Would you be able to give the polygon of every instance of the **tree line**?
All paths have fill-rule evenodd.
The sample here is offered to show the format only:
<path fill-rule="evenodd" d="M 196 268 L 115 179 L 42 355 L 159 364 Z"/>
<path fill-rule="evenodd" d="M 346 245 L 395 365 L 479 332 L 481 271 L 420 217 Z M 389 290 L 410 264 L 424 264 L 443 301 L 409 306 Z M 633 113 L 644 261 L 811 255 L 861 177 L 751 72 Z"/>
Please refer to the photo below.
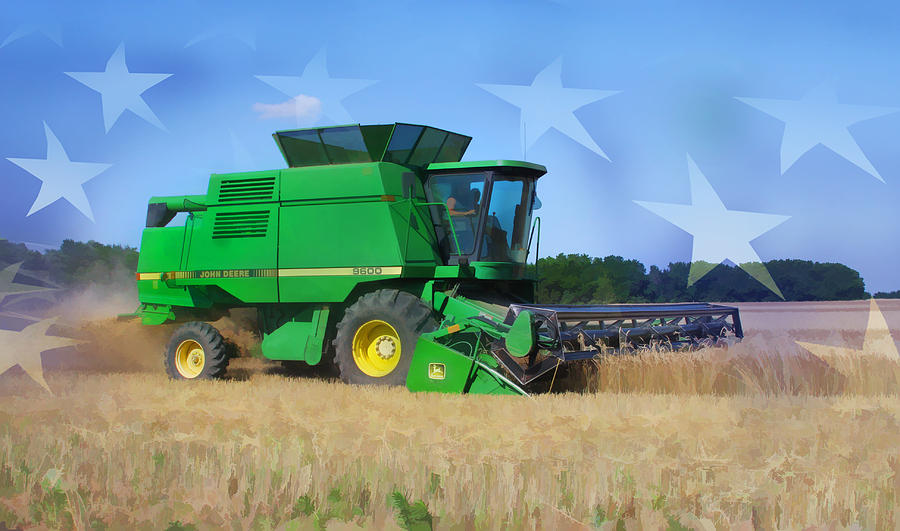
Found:
<path fill-rule="evenodd" d="M 541 258 L 538 262 L 538 301 L 546 303 L 581 304 L 627 302 L 738 301 L 779 301 L 779 297 L 740 268 L 723 264 L 717 266 L 695 283 L 687 286 L 691 263 L 674 262 L 662 269 L 654 265 L 648 269 L 639 261 L 618 256 L 594 257 L 584 254 L 560 254 L 554 257 Z M 138 249 L 126 246 L 65 240 L 59 248 L 41 252 L 30 250 L 23 244 L 0 239 L 0 267 L 22 262 L 21 271 L 65 288 L 88 284 L 120 284 L 133 282 L 138 260 Z M 804 260 L 782 259 L 763 263 L 788 301 L 849 300 L 868 298 L 863 279 L 857 271 L 840 263 L 823 263 Z M 900 298 L 899 291 L 875 293 L 875 297 Z"/>
<path fill-rule="evenodd" d="M 0 267 L 5 268 L 12 264 L 22 263 L 19 272 L 34 278 L 65 288 L 75 287 L 90 284 L 113 285 L 122 285 L 134 282 L 134 275 L 137 268 L 138 251 L 132 247 L 102 244 L 95 241 L 81 242 L 70 240 L 64 240 L 59 249 L 52 249 L 42 252 L 31 250 L 21 243 L 14 243 L 0 239 Z"/>
<path fill-rule="evenodd" d="M 626 259 L 619 256 L 593 257 L 583 254 L 560 254 L 555 257 L 540 258 L 538 262 L 538 301 L 547 303 L 576 304 L 627 302 L 744 301 L 775 301 L 783 300 L 739 267 L 720 264 L 689 287 L 688 276 L 692 264 L 684 262 L 672 262 L 663 270 L 653 264 L 649 270 L 639 261 Z M 783 259 L 763 262 L 784 296 L 784 301 L 851 300 L 868 298 L 863 279 L 857 271 L 840 263 L 822 263 L 805 260 Z M 876 296 L 890 296 L 892 293 L 877 293 Z M 892 292 L 896 297 L 900 292 Z"/>

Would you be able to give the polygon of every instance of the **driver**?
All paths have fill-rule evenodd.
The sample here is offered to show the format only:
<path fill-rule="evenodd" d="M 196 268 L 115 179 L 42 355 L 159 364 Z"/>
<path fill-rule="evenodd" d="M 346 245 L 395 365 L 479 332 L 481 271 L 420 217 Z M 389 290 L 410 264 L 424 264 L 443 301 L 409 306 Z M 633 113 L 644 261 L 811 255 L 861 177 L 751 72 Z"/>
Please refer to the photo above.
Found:
<path fill-rule="evenodd" d="M 475 215 L 480 192 L 476 189 L 468 189 L 464 187 L 455 187 L 451 195 L 447 200 L 447 206 L 451 216 L 460 216 Z M 466 202 L 467 198 L 471 203 Z M 472 208 L 467 208 L 470 204 Z"/>

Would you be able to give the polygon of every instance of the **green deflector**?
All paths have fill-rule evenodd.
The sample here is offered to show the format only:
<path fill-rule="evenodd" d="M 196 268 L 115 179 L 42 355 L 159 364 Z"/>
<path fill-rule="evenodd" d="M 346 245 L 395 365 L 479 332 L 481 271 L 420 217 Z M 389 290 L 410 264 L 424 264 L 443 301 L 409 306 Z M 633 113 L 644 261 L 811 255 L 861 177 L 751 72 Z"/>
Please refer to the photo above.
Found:
<path fill-rule="evenodd" d="M 417 342 L 411 363 L 406 384 L 409 391 L 427 391 L 453 393 L 528 395 L 525 391 L 506 378 L 489 363 L 494 359 L 477 354 L 469 356 L 463 353 L 468 348 L 462 348 L 458 351 L 437 341 L 436 338 L 447 336 L 446 330 L 422 335 Z M 466 341 L 462 340 L 452 346 L 459 348 Z"/>
<path fill-rule="evenodd" d="M 510 354 L 517 357 L 525 357 L 532 353 L 536 347 L 536 336 L 534 328 L 534 315 L 529 311 L 526 310 L 519 313 L 506 337 L 506 346 Z"/>

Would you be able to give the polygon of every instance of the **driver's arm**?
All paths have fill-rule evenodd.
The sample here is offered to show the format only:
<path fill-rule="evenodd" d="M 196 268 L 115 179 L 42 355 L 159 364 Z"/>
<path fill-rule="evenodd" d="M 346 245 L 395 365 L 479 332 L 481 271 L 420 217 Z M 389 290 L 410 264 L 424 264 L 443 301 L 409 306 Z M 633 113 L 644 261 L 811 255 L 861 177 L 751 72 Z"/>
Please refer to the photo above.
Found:
<path fill-rule="evenodd" d="M 476 214 L 474 209 L 466 211 L 460 211 L 454 210 L 457 202 L 456 198 L 450 197 L 447 200 L 447 205 L 449 212 L 451 216 L 470 215 Z"/>

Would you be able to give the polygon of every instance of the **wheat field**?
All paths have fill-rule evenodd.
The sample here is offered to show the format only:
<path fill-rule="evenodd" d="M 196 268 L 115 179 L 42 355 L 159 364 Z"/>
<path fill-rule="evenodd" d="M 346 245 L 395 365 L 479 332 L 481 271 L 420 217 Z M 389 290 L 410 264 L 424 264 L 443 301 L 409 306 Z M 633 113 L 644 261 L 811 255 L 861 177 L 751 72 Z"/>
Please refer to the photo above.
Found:
<path fill-rule="evenodd" d="M 553 393 L 532 398 L 411 394 L 403 389 L 347 386 L 321 375 L 296 378 L 259 359 L 234 359 L 226 381 L 176 383 L 165 378 L 160 357 L 168 330 L 103 320 L 83 324 L 84 345 L 44 355 L 45 374 L 52 396 L 16 367 L 0 376 L 0 525 L 26 529 L 354 529 L 358 528 L 515 529 L 900 529 L 900 361 L 891 358 L 861 357 L 839 366 L 809 353 L 797 341 L 860 349 L 864 342 L 869 302 L 741 304 L 746 340 L 730 349 L 606 359 L 574 368 Z M 879 306 L 892 330 L 900 326 L 900 301 L 881 301 Z M 236 322 L 219 324 L 240 343 L 253 343 Z"/>

